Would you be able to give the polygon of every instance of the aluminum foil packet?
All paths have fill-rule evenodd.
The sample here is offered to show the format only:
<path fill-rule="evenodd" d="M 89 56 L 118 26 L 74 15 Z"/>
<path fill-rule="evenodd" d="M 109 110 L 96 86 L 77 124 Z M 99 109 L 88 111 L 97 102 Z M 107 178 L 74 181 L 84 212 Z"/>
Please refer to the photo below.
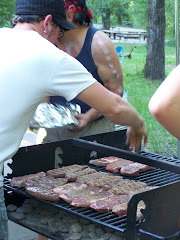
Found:
<path fill-rule="evenodd" d="M 76 105 L 69 103 L 68 102 L 66 106 L 59 105 L 57 104 L 56 106 L 52 104 L 48 103 L 43 103 L 39 104 L 32 119 L 29 124 L 31 127 L 38 128 L 49 128 L 64 127 L 68 127 L 68 129 L 72 129 L 76 127 L 77 126 L 79 122 L 74 116 L 74 114 L 80 114 L 81 110 L 80 106 L 76 104 Z"/>

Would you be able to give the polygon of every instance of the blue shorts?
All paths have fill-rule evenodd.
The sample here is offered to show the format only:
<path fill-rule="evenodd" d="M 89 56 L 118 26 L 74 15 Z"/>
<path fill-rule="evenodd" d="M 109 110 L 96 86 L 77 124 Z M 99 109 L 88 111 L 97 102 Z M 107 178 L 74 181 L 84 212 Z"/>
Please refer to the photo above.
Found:
<path fill-rule="evenodd" d="M 8 221 L 7 212 L 4 199 L 4 191 L 3 187 L 0 187 L 0 240 L 8 240 Z"/>

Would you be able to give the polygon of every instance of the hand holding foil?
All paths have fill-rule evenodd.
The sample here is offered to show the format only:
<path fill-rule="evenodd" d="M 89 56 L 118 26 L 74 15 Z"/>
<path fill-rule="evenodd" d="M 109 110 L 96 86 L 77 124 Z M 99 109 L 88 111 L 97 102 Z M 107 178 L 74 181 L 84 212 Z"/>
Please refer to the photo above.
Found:
<path fill-rule="evenodd" d="M 69 103 L 68 102 L 66 106 L 58 105 L 54 106 L 53 104 L 45 103 L 41 103 L 37 108 L 33 118 L 30 122 L 30 126 L 33 127 L 37 128 L 41 127 L 46 128 L 50 128 L 63 127 L 68 126 L 69 129 L 73 129 L 74 127 L 78 126 L 79 122 L 74 116 L 75 114 L 79 114 L 81 111 L 80 106 L 76 104 L 76 105 Z"/>

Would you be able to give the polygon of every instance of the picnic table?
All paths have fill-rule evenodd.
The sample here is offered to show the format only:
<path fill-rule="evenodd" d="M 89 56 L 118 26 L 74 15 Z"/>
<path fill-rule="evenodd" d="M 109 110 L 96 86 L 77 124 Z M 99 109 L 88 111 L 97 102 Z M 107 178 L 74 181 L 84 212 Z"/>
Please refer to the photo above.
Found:
<path fill-rule="evenodd" d="M 139 31 L 127 30 L 129 31 L 122 31 L 111 29 L 113 30 L 105 30 L 107 29 L 102 30 L 102 31 L 109 35 L 110 39 L 112 36 L 115 40 L 117 36 L 119 39 L 124 38 L 124 39 L 127 38 L 136 38 L 140 40 L 145 40 L 147 36 L 146 33 L 146 31 L 145 30 Z"/>

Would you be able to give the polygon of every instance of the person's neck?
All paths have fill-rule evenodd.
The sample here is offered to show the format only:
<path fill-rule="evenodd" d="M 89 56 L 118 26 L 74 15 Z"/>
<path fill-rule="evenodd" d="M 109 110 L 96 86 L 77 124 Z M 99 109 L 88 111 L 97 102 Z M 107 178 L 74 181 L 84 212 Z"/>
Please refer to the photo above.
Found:
<path fill-rule="evenodd" d="M 74 23 L 73 24 L 77 26 L 76 27 L 75 29 L 67 31 L 64 36 L 64 37 L 59 40 L 58 43 L 58 48 L 59 48 L 74 57 L 78 57 L 77 56 L 80 52 L 83 46 L 87 32 L 89 28 L 89 26 L 83 25 L 78 25 Z"/>
<path fill-rule="evenodd" d="M 36 31 L 33 26 L 32 24 L 26 23 L 17 23 L 13 28 L 13 29 L 18 30 L 27 30 Z"/>

